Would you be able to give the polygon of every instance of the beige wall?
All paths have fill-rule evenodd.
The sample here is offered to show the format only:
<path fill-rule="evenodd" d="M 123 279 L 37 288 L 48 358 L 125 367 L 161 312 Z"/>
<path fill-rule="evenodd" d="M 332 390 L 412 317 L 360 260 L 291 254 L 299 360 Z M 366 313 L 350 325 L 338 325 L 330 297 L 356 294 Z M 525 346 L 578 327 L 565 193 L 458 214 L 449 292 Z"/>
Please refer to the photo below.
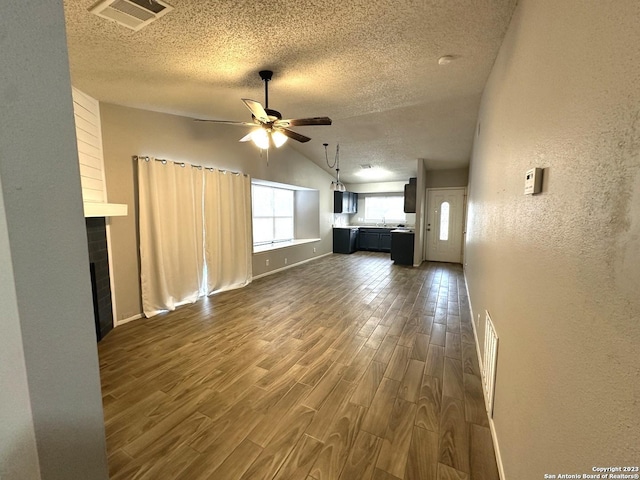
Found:
<path fill-rule="evenodd" d="M 329 189 L 332 177 L 288 145 L 280 149 L 271 151 L 268 166 L 265 156 L 261 157 L 258 149 L 252 145 L 237 141 L 246 131 L 235 126 L 207 124 L 183 117 L 100 103 L 107 188 L 109 203 L 128 203 L 130 214 L 126 217 L 111 217 L 110 222 L 113 269 L 118 320 L 130 318 L 141 313 L 140 296 L 135 179 L 132 155 L 145 155 L 247 173 L 254 178 L 317 189 L 319 193 L 320 214 L 310 218 L 310 222 L 318 222 L 321 241 L 254 255 L 253 268 L 254 276 L 282 268 L 286 266 L 331 252 L 332 247 L 331 226 L 332 222 L 333 196 Z M 318 231 L 318 226 L 298 226 L 303 232 Z M 265 266 L 268 257 L 271 265 Z M 238 100 L 240 112 L 243 105 Z M 321 134 L 320 126 L 316 135 Z"/>
<path fill-rule="evenodd" d="M 0 205 L 0 352 L 0 479 L 9 480 L 107 479 L 108 474 L 86 234 L 72 106 L 62 0 L 33 0 L 26 2 L 4 2 L 0 19 L 0 79 L 0 177 L 2 196 Z"/>
<path fill-rule="evenodd" d="M 520 0 L 483 95 L 470 173 L 466 272 L 475 321 L 480 314 L 479 334 L 484 335 L 484 311 L 489 310 L 500 338 L 494 421 L 506 475 L 509 480 L 541 479 L 545 473 L 590 473 L 593 466 L 637 465 L 640 457 L 640 220 L 640 2 L 629 0 L 598 2 L 542 0 Z M 545 168 L 542 195 L 524 196 L 524 172 L 531 167 Z"/>
<path fill-rule="evenodd" d="M 427 170 L 425 180 L 426 188 L 464 187 L 468 186 L 468 180 L 469 168 L 464 168 L 441 170 Z"/>

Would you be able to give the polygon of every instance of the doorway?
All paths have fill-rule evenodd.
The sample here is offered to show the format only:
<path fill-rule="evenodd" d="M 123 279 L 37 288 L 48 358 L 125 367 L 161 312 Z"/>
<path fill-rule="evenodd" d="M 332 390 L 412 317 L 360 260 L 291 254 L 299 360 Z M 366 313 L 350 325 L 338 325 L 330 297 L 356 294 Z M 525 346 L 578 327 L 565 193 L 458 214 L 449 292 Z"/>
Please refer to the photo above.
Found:
<path fill-rule="evenodd" d="M 425 259 L 429 261 L 462 263 L 464 215 L 466 192 L 466 188 L 436 188 L 427 190 L 427 204 L 425 240 Z"/>

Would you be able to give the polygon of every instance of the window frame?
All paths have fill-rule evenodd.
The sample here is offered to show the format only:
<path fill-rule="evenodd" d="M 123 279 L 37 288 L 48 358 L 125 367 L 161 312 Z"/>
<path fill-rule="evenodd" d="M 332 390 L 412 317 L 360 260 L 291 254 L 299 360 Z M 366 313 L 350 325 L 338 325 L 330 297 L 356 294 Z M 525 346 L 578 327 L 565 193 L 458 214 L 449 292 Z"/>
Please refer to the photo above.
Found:
<path fill-rule="evenodd" d="M 252 244 L 254 248 L 269 245 L 274 245 L 282 243 L 292 242 L 295 238 L 295 189 L 278 186 L 267 185 L 260 183 L 251 183 L 251 190 L 252 212 Z M 256 215 L 255 201 L 257 196 L 255 193 L 255 188 L 270 190 L 272 195 L 271 208 L 271 215 Z M 255 241 L 255 219 L 271 219 L 272 232 L 270 240 Z M 277 190 L 284 191 L 289 193 L 291 197 L 290 211 L 290 215 L 280 215 L 276 214 L 275 192 Z M 290 224 L 291 238 L 276 238 L 277 219 L 290 219 Z"/>
<path fill-rule="evenodd" d="M 371 194 L 362 194 L 364 202 L 364 223 L 406 223 L 406 212 L 404 212 L 404 194 L 399 192 L 397 193 Z M 392 217 L 382 216 L 378 218 L 372 218 L 367 215 L 368 214 L 367 203 L 371 198 L 381 199 L 382 203 L 387 203 L 393 198 L 402 213 L 402 217 L 398 218 Z"/>

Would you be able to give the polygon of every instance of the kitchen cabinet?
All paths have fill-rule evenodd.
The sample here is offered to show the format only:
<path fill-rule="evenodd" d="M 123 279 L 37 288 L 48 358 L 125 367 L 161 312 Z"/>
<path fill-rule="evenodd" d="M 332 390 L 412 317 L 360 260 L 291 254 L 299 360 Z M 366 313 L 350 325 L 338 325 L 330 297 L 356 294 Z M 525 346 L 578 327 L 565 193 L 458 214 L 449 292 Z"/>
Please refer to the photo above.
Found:
<path fill-rule="evenodd" d="M 417 178 L 413 177 L 414 178 L 410 178 L 409 183 L 404 186 L 404 213 L 416 213 L 417 182 Z"/>
<path fill-rule="evenodd" d="M 414 239 L 415 235 L 413 232 L 403 231 L 391 231 L 391 258 L 396 264 L 405 265 L 413 265 L 414 249 Z"/>
<path fill-rule="evenodd" d="M 333 253 L 349 254 L 355 252 L 357 248 L 358 234 L 358 228 L 333 228 Z"/>
<path fill-rule="evenodd" d="M 338 191 L 334 191 L 334 213 L 343 213 L 352 214 L 357 213 L 357 193 L 345 191 L 344 192 Z"/>
<path fill-rule="evenodd" d="M 358 249 L 361 250 L 381 251 L 390 252 L 391 250 L 391 228 L 365 228 L 361 227 L 358 234 Z"/>

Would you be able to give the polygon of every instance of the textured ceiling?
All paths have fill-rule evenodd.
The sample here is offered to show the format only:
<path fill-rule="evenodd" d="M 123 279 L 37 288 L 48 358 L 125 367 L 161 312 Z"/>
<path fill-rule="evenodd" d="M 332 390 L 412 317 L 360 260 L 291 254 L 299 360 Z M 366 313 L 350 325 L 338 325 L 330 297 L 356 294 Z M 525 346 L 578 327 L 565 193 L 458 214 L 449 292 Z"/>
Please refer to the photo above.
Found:
<path fill-rule="evenodd" d="M 481 94 L 517 0 L 312 0 L 308 1 L 168 0 L 176 9 L 137 33 L 87 12 L 95 0 L 64 0 L 72 80 L 75 86 L 102 101 L 198 118 L 250 121 L 250 113 L 239 99 L 251 98 L 264 103 L 264 87 L 257 73 L 261 68 L 275 71 L 269 86 L 269 106 L 289 118 L 330 116 L 333 126 L 297 127 L 293 129 L 313 139 L 304 145 L 290 140 L 284 148 L 294 148 L 327 170 L 323 143 L 329 143 L 329 157 L 332 161 L 336 143 L 340 144 L 341 179 L 348 183 L 369 181 L 355 175 L 362 163 L 384 167 L 392 172 L 384 181 L 405 180 L 416 174 L 418 159 L 424 159 L 429 169 L 458 168 L 468 164 Z M 455 59 L 450 65 L 438 66 L 438 57 L 451 54 Z M 239 127 L 238 138 L 247 133 Z M 212 135 L 218 126 L 211 124 Z"/>

